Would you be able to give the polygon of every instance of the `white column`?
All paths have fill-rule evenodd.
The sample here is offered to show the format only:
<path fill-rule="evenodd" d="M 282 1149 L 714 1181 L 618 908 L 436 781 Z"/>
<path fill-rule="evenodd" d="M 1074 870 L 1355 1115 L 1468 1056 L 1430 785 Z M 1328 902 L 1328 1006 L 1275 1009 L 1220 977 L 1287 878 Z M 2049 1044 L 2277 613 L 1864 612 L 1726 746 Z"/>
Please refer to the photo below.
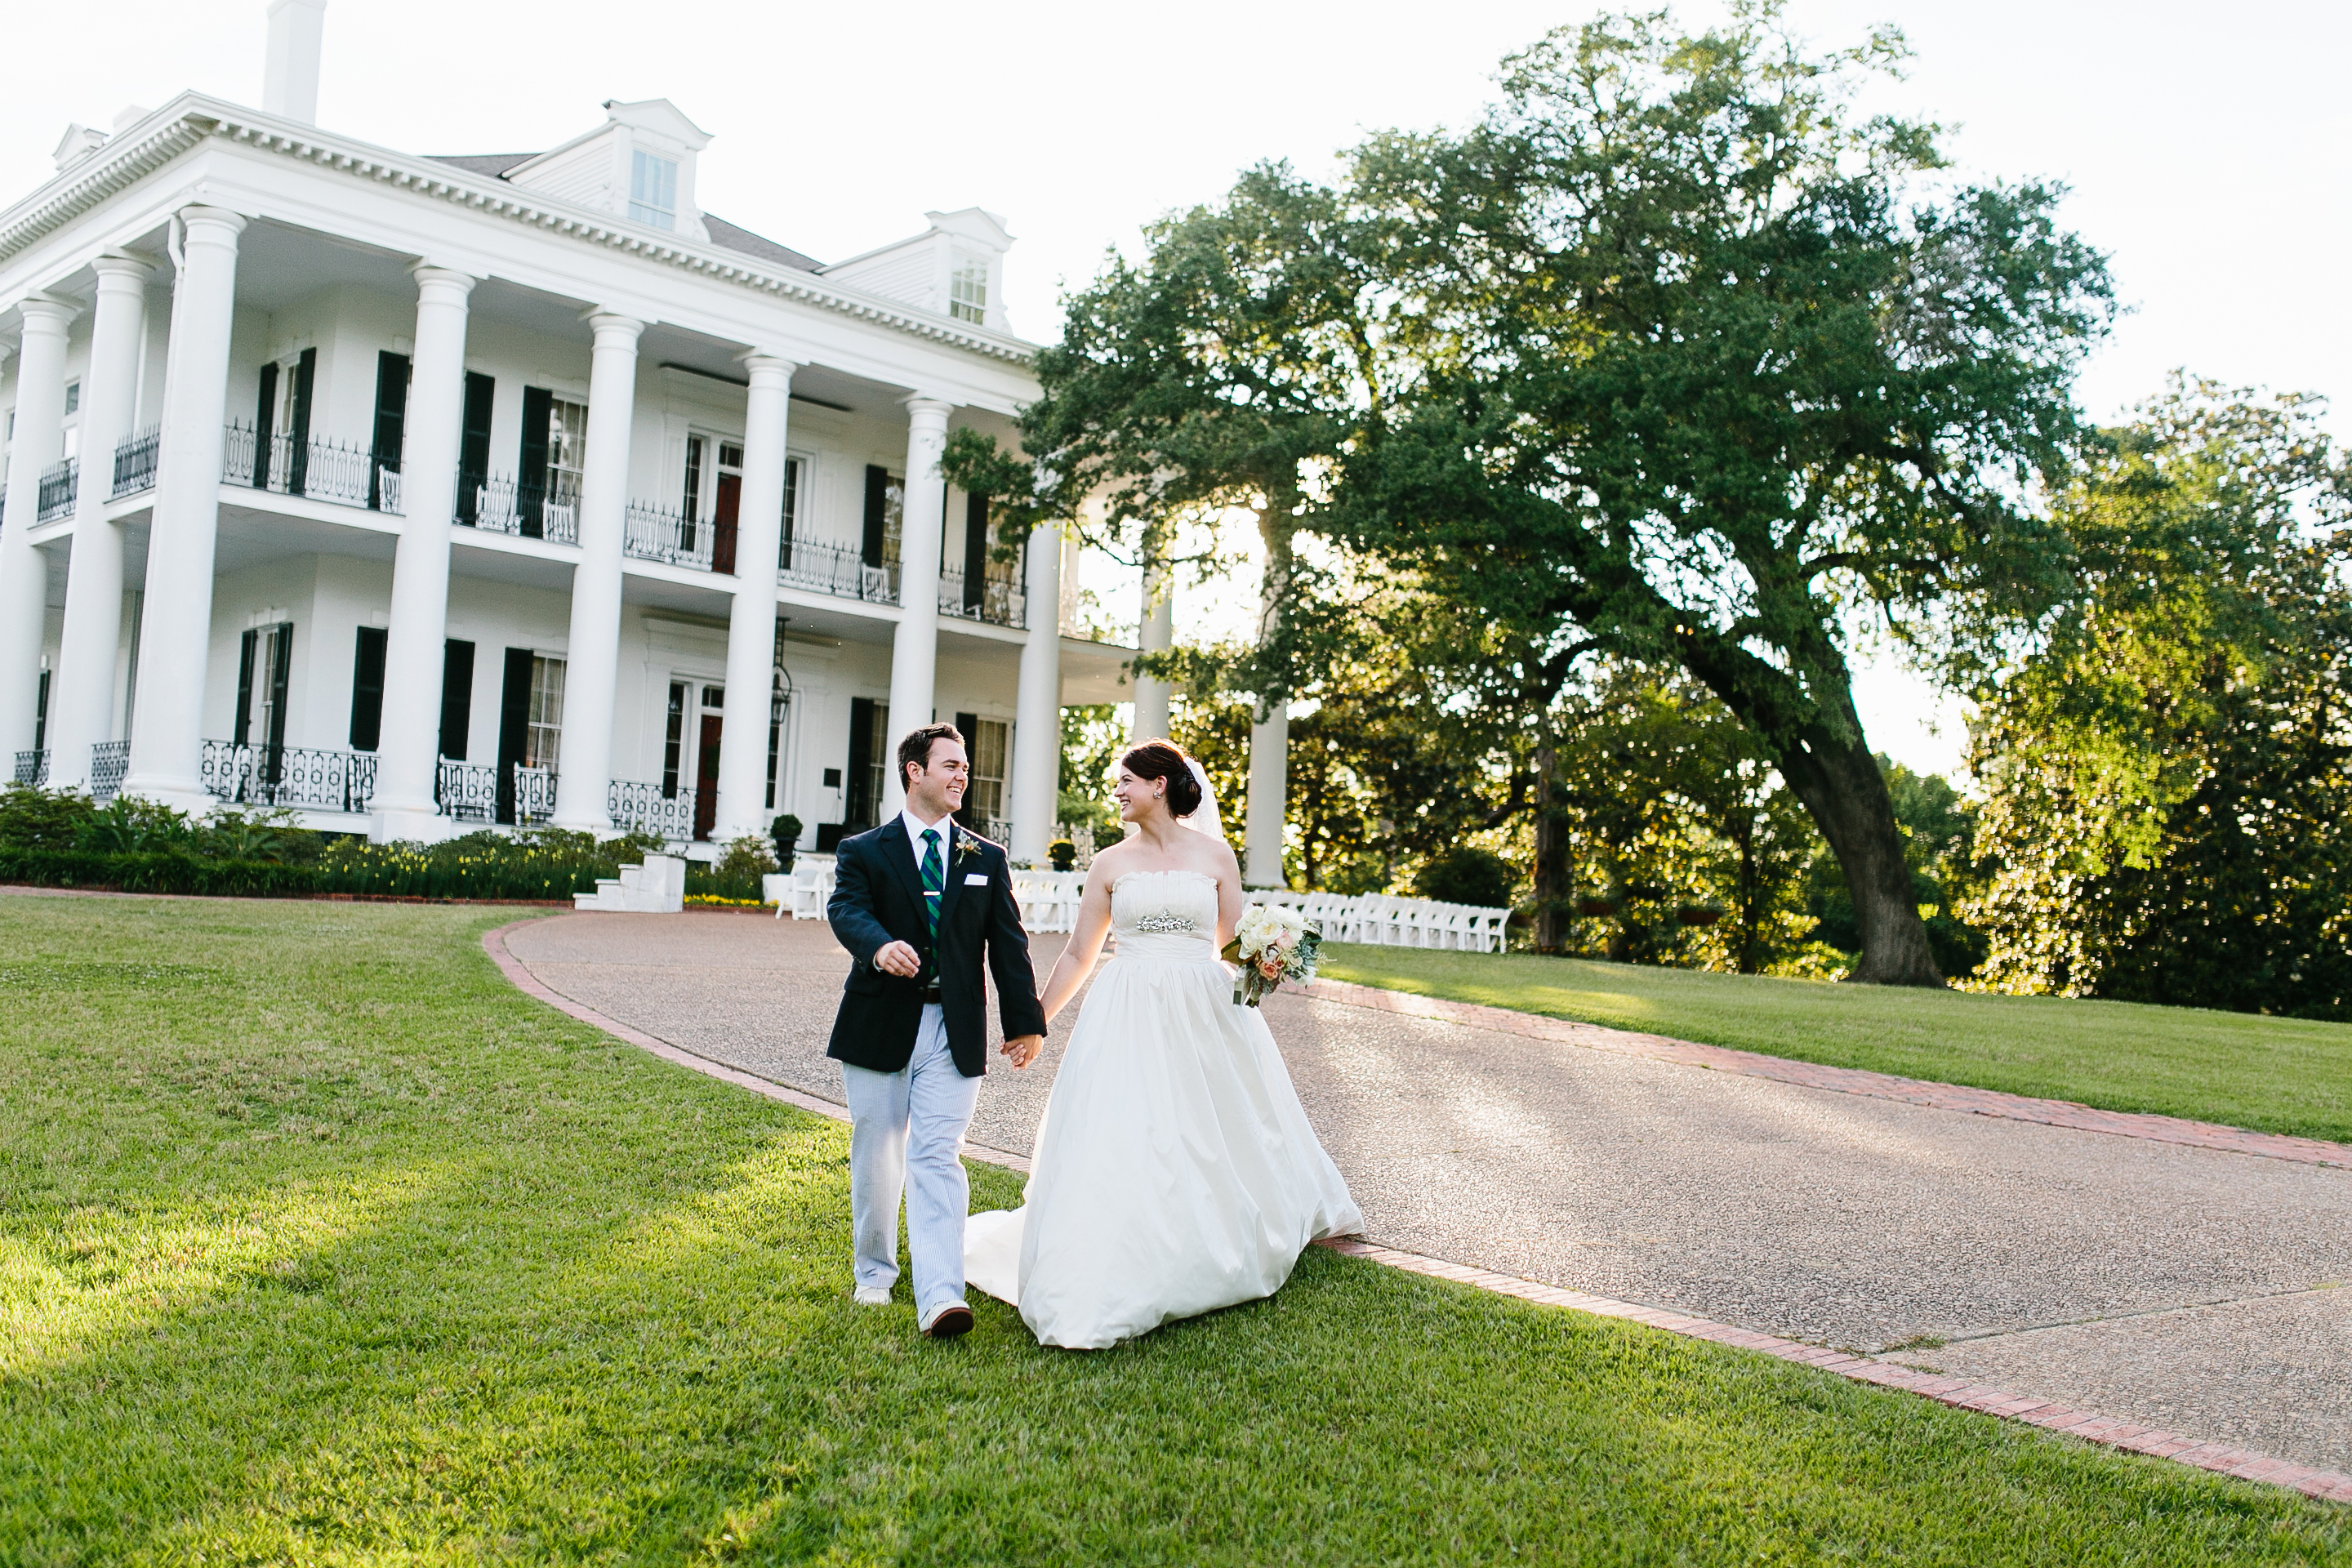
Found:
<path fill-rule="evenodd" d="M 113 700 L 121 630 L 124 546 L 120 526 L 103 517 L 112 489 L 114 451 L 133 426 L 150 266 L 128 257 L 106 256 L 94 261 L 97 281 L 90 358 L 81 397 L 81 465 L 58 665 L 49 706 L 50 783 L 53 788 L 85 788 L 89 781 L 91 747 L 112 738 Z"/>
<path fill-rule="evenodd" d="M 934 696 L 944 494 L 940 464 L 951 404 L 919 395 L 905 402 L 910 416 L 900 546 L 900 618 L 894 639 L 889 702 L 890 753 L 880 816 L 886 821 L 904 805 L 903 780 L 894 763 L 898 737 L 932 721 Z"/>
<path fill-rule="evenodd" d="M 588 319 L 593 335 L 587 433 L 578 522 L 581 560 L 573 577 L 555 826 L 606 834 L 613 830 L 608 809 L 623 589 L 623 553 L 635 384 L 636 343 L 646 323 L 625 316 L 598 312 Z"/>
<path fill-rule="evenodd" d="M 37 716 L 39 669 L 46 625 L 47 563 L 41 552 L 28 542 L 37 516 L 40 478 L 61 456 L 67 328 L 80 308 L 70 300 L 36 294 L 18 304 L 22 325 L 14 441 L 10 452 L 4 517 L 0 517 L 0 766 L 13 763 L 15 752 L 34 747 Z"/>
<path fill-rule="evenodd" d="M 167 377 L 150 535 L 137 683 L 139 712 L 123 792 L 193 811 L 206 811 L 212 804 L 201 783 L 203 706 L 211 623 L 218 508 L 238 239 L 246 219 L 223 209 L 193 205 L 181 211 L 184 242 L 170 324 Z"/>
<path fill-rule="evenodd" d="M 403 529 L 397 544 L 386 637 L 385 672 L 371 837 L 377 841 L 433 841 L 446 836 L 451 821 L 439 815 L 435 798 L 451 543 L 462 429 L 468 298 L 477 279 L 460 272 L 421 264 L 411 269 L 419 291 L 402 456 Z"/>
<path fill-rule="evenodd" d="M 1168 563 L 1164 544 L 1149 545 L 1144 566 L 1141 611 L 1139 618 L 1139 652 L 1146 654 L 1164 654 L 1173 647 L 1173 574 Z M 1171 685 L 1165 680 L 1140 674 L 1136 678 L 1131 743 L 1170 737 L 1171 727 Z"/>
<path fill-rule="evenodd" d="M 1287 702 L 1273 704 L 1251 731 L 1244 885 L 1253 888 L 1281 888 L 1287 885 L 1283 856 L 1286 798 Z"/>
<path fill-rule="evenodd" d="M 713 837 L 721 843 L 746 836 L 767 837 L 766 767 L 773 679 L 775 626 L 791 379 L 798 365 L 789 360 L 756 353 L 741 357 L 750 377 L 737 530 L 737 586 L 730 612 L 724 708 Z"/>
<path fill-rule="evenodd" d="M 1061 756 L 1059 594 L 1061 536 L 1052 522 L 1039 522 L 1027 542 L 1024 599 L 1028 628 L 1020 660 L 1013 766 L 1010 855 L 1016 860 L 1044 861 L 1057 816 Z"/>

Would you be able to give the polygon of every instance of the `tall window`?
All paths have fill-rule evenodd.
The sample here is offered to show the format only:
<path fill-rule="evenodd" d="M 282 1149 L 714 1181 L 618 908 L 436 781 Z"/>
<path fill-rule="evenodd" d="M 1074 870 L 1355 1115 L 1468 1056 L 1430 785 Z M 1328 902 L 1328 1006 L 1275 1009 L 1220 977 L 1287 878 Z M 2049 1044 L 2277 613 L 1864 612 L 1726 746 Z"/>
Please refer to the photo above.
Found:
<path fill-rule="evenodd" d="M 974 721 L 970 736 L 970 775 L 966 804 L 971 816 L 982 822 L 1003 822 L 1009 726 L 1002 721 L 982 719 Z"/>
<path fill-rule="evenodd" d="M 659 157 L 641 149 L 633 150 L 631 192 L 627 216 L 632 219 L 664 230 L 675 227 L 677 162 Z"/>
<path fill-rule="evenodd" d="M 559 768 L 566 664 L 564 659 L 533 656 L 522 764 L 528 768 L 554 770 Z"/>
<path fill-rule="evenodd" d="M 950 312 L 954 318 L 977 323 L 984 321 L 987 304 L 987 268 L 985 263 L 971 262 L 959 265 L 951 274 Z"/>
<path fill-rule="evenodd" d="M 701 502 L 704 482 L 707 441 L 699 435 L 689 435 L 687 440 L 685 472 L 681 511 L 689 525 L 702 517 Z"/>
<path fill-rule="evenodd" d="M 547 498 L 551 504 L 577 505 L 584 468 L 587 405 L 551 398 L 548 438 Z"/>

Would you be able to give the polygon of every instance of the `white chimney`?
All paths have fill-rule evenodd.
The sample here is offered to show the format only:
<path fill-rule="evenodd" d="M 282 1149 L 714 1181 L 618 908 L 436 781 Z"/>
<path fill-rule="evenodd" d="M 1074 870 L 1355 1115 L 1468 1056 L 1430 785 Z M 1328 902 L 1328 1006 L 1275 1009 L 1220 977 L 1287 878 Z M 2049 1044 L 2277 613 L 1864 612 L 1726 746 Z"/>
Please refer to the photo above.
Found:
<path fill-rule="evenodd" d="M 262 108 L 267 111 L 307 124 L 316 124 L 325 0 L 272 0 L 268 9 L 268 30 Z"/>

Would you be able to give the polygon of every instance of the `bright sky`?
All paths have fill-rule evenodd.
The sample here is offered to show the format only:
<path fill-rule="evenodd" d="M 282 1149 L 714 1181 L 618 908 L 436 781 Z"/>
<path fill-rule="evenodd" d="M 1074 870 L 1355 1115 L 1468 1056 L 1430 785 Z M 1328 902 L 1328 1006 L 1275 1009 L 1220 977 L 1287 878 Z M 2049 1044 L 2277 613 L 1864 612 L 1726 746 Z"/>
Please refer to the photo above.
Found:
<path fill-rule="evenodd" d="M 330 0 L 320 111 L 322 125 L 407 152 L 536 151 L 600 122 L 602 100 L 668 97 L 717 140 L 699 165 L 701 200 L 724 216 L 828 260 L 917 231 L 922 210 L 979 205 L 1005 215 L 1019 240 L 1008 265 L 1008 308 L 1024 336 L 1053 336 L 1059 288 L 1090 277 L 1107 246 L 1133 246 L 1140 225 L 1169 209 L 1215 197 L 1248 163 L 1283 157 L 1313 175 L 1367 129 L 1465 123 L 1487 99 L 1498 58 L 1593 5 L 1461 0 L 1435 13 L 1425 4 L 1202 0 L 1184 7 L 903 0 L 887 10 L 735 0 L 659 7 L 578 0 L 559 9 L 493 0 Z M 2110 254 L 2131 314 L 2089 367 L 2083 395 L 2095 415 L 2115 416 L 2180 364 L 2229 382 L 2336 393 L 2352 347 L 2352 310 L 2333 277 L 2347 253 L 2352 100 L 2339 77 L 2352 48 L 2352 7 L 2310 0 L 1792 0 L 1796 24 L 1822 44 L 1844 43 L 1880 20 L 1903 26 L 1919 58 L 1911 78 L 1874 101 L 1958 128 L 1950 144 L 1971 174 L 2060 178 L 2074 188 L 2067 220 Z M 257 103 L 265 34 L 264 0 L 111 0 L 102 8 L 20 5 L 11 18 L 11 89 L 0 99 L 0 203 L 50 175 L 49 153 L 69 120 L 106 126 L 126 103 L 156 105 L 186 86 Z M 1949 770 L 1965 739 L 1956 720 L 1901 670 L 1872 668 L 1859 684 L 1866 727 L 1879 747 L 1915 765 Z M 1180 635 L 1207 626 L 1180 601 Z"/>

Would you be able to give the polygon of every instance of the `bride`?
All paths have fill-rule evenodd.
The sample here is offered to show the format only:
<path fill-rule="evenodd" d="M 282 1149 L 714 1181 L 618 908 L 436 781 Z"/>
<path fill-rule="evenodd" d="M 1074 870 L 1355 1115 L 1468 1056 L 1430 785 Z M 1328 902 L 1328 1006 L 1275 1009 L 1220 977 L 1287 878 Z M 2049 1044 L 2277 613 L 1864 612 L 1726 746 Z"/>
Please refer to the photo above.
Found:
<path fill-rule="evenodd" d="M 971 1284 L 1015 1306 L 1045 1345 L 1102 1349 L 1171 1321 L 1274 1294 L 1311 1240 L 1360 1230 L 1360 1211 L 1311 1128 L 1260 1012 L 1234 1003 L 1232 975 L 1217 956 L 1246 906 L 1238 869 L 1198 766 L 1168 741 L 1148 741 L 1125 753 L 1114 795 L 1134 835 L 1094 857 L 1074 931 L 1044 991 L 1049 1021 L 1083 986 L 1114 926 L 1118 948 L 1080 1012 L 1040 1127 L 1023 1208 L 972 1215 L 966 1228 L 966 1276 Z"/>

